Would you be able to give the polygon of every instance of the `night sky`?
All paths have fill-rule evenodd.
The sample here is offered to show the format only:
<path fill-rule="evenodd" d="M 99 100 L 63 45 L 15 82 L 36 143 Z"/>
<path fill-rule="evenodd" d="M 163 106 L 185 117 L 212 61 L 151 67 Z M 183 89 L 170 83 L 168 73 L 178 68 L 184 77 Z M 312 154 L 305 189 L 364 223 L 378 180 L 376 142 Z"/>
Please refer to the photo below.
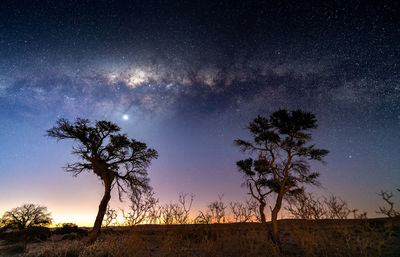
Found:
<path fill-rule="evenodd" d="M 246 125 L 258 114 L 266 116 L 278 109 L 302 109 L 316 114 L 320 126 L 313 133 L 315 146 L 331 150 L 324 165 L 312 165 L 315 170 L 321 172 L 322 187 L 309 189 L 319 195 L 336 194 L 347 200 L 351 207 L 366 211 L 373 217 L 381 202 L 377 194 L 381 189 L 391 191 L 400 187 L 400 8 L 395 3 L 369 4 L 351 1 L 322 4 L 300 4 L 288 1 L 265 3 L 254 1 L 197 1 L 156 2 L 145 1 L 128 4 L 111 1 L 0 1 L 0 213 L 25 203 L 34 203 L 48 206 L 56 222 L 72 222 L 92 225 L 103 190 L 101 183 L 94 174 L 83 174 L 75 178 L 61 168 L 77 158 L 71 155 L 72 141 L 59 142 L 44 135 L 60 116 L 73 120 L 77 117 L 114 121 L 131 137 L 145 142 L 159 152 L 159 158 L 153 162 L 149 170 L 151 185 L 162 203 L 176 200 L 179 192 L 193 193 L 195 197 L 194 208 L 195 212 L 223 194 L 226 202 L 245 199 L 247 190 L 241 187 L 242 179 L 235 162 L 246 157 L 233 143 L 235 138 L 250 139 Z M 125 207 L 114 193 L 111 205 L 116 209 Z"/>

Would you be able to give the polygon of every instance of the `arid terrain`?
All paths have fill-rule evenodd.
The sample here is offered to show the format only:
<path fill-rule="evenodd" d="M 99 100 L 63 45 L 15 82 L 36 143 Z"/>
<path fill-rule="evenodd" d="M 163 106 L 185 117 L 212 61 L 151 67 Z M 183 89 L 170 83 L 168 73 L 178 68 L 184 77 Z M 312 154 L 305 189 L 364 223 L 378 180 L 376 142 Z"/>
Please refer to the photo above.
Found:
<path fill-rule="evenodd" d="M 91 256 L 95 257 L 104 256 L 400 256 L 400 219 L 380 218 L 382 219 L 355 220 L 351 219 L 343 220 L 279 220 L 281 247 L 276 247 L 270 238 L 270 223 L 265 226 L 259 223 L 245 223 L 201 225 L 194 224 L 184 225 L 142 225 L 131 228 L 123 227 L 116 227 L 104 229 L 100 237 L 94 244 L 86 245 L 84 241 L 86 232 L 83 228 L 72 231 L 51 232 L 42 230 L 32 231 L 30 235 L 24 235 L 20 232 L 11 232 L 1 235 L 0 256 Z"/>

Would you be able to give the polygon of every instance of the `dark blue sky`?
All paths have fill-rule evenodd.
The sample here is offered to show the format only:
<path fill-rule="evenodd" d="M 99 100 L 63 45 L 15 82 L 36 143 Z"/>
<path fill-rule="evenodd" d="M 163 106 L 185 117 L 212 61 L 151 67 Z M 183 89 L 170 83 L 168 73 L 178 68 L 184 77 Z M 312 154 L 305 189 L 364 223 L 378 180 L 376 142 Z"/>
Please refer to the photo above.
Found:
<path fill-rule="evenodd" d="M 350 205 L 373 214 L 380 203 L 376 193 L 382 189 L 391 191 L 400 186 L 400 107 L 399 50 L 400 28 L 398 20 L 399 8 L 395 3 L 369 4 L 353 1 L 324 4 L 291 4 L 288 0 L 263 3 L 258 1 L 170 2 L 143 1 L 129 4 L 111 1 L 1 1 L 0 9 L 0 213 L 27 201 L 47 205 L 58 220 L 71 220 L 79 214 L 83 223 L 93 219 L 102 190 L 100 183 L 91 173 L 74 179 L 60 168 L 71 159 L 71 142 L 55 142 L 43 135 L 61 117 L 72 119 L 80 117 L 115 121 L 130 136 L 143 141 L 159 151 L 160 158 L 153 163 L 149 171 L 151 183 L 161 202 L 174 201 L 180 191 L 195 193 L 195 208 L 201 208 L 224 192 L 226 201 L 246 198 L 246 190 L 240 187 L 241 177 L 234 164 L 238 159 L 245 158 L 232 143 L 235 138 L 247 138 L 246 124 L 258 114 L 267 116 L 278 108 L 301 109 L 315 113 L 319 122 L 314 138 L 317 146 L 331 150 L 325 166 L 312 166 L 321 173 L 322 188 L 313 190 L 322 195 L 334 193 L 349 201 Z M 111 201 L 114 207 L 124 206 L 115 199 Z"/>

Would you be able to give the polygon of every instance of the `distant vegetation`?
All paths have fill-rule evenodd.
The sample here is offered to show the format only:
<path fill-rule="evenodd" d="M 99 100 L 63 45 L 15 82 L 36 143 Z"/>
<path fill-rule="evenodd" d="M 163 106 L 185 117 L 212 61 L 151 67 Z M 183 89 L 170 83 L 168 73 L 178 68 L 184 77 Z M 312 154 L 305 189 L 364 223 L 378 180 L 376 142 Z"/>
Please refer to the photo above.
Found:
<path fill-rule="evenodd" d="M 16 228 L 20 230 L 27 228 L 41 226 L 48 226 L 52 224 L 51 213 L 47 211 L 47 207 L 31 204 L 24 204 L 24 205 L 12 209 L 12 210 L 5 212 L 1 219 L 1 223 L 3 230 L 10 229 L 14 229 Z"/>
<path fill-rule="evenodd" d="M 262 256 L 266 251 L 271 256 L 343 256 L 395 256 L 400 250 L 397 243 L 400 235 L 400 221 L 389 214 L 386 220 L 366 218 L 366 213 L 360 213 L 355 209 L 350 209 L 346 201 L 336 196 L 317 198 L 311 193 L 298 194 L 292 198 L 288 198 L 288 203 L 285 207 L 286 215 L 298 220 L 279 220 L 280 247 L 267 235 L 271 228 L 270 223 L 262 224 L 259 219 L 258 203 L 251 197 L 244 202 L 224 202 L 222 195 L 208 205 L 206 210 L 200 211 L 197 216 L 189 216 L 194 197 L 186 193 L 179 193 L 177 201 L 164 205 L 158 205 L 158 201 L 153 194 L 143 195 L 144 199 L 151 197 L 151 201 L 132 199 L 140 204 L 130 205 L 130 211 L 123 211 L 123 223 L 117 221 L 118 212 L 108 206 L 103 225 L 105 227 L 102 239 L 89 246 L 85 243 L 88 231 L 72 223 L 61 223 L 51 230 L 46 227 L 48 223 L 19 229 L 17 225 L 9 228 L 7 233 L 0 233 L 0 240 L 8 243 L 3 249 L 0 243 L 0 256 L 16 256 L 20 254 L 27 257 L 54 256 L 98 257 L 103 256 L 252 256 Z M 143 223 L 162 224 L 166 226 L 136 226 Z M 30 244 L 36 245 L 40 242 L 40 248 L 31 248 Z M 167 226 L 173 224 L 180 224 L 180 226 Z"/>

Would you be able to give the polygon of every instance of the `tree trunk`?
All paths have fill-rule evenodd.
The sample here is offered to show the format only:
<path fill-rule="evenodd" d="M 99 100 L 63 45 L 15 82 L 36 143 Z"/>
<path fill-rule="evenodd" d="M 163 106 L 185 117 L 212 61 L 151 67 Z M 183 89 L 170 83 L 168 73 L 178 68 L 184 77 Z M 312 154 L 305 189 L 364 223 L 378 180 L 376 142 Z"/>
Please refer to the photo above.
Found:
<path fill-rule="evenodd" d="M 278 214 L 281 208 L 282 204 L 283 196 L 284 194 L 281 190 L 278 195 L 275 206 L 272 211 L 271 216 L 272 230 L 272 234 L 273 240 L 276 244 L 280 244 L 279 235 L 278 225 L 277 220 Z"/>
<path fill-rule="evenodd" d="M 264 224 L 266 223 L 266 219 L 264 211 L 266 204 L 262 202 L 261 201 L 259 208 L 261 223 Z"/>
<path fill-rule="evenodd" d="M 111 182 L 108 182 L 104 181 L 105 191 L 104 195 L 101 201 L 99 206 L 97 215 L 93 228 L 90 232 L 88 236 L 87 241 L 89 244 L 94 242 L 97 238 L 100 232 L 102 224 L 107 207 L 108 203 L 111 198 Z"/>

